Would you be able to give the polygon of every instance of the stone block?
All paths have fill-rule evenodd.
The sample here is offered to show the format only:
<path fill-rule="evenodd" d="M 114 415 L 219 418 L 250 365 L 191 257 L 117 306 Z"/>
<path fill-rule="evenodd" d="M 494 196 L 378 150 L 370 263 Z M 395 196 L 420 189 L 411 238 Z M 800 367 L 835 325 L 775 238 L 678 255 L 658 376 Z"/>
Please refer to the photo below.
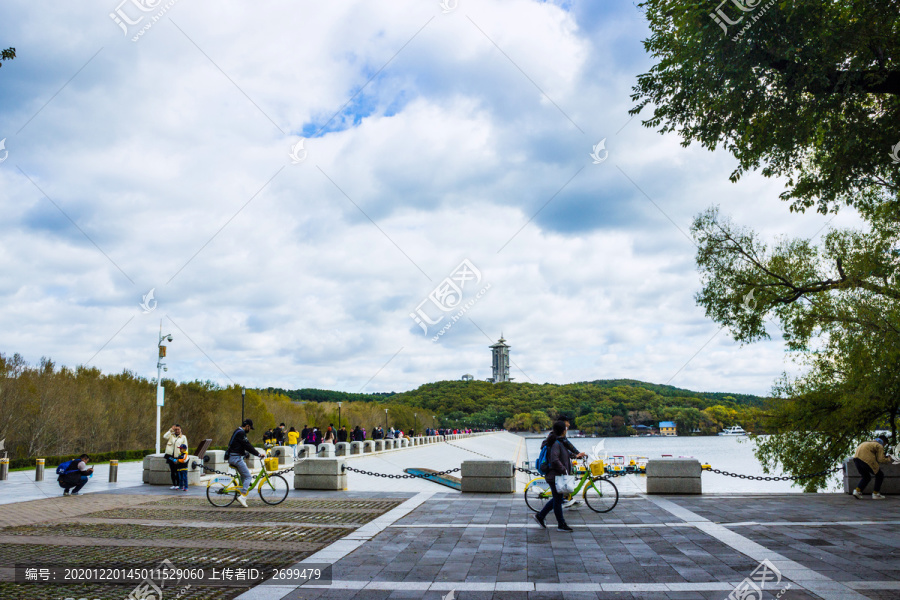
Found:
<path fill-rule="evenodd" d="M 294 475 L 294 489 L 343 491 L 348 489 L 346 474 L 342 475 Z"/>
<path fill-rule="evenodd" d="M 695 459 L 686 459 L 666 458 L 664 459 L 654 459 L 649 461 L 647 465 L 646 472 L 647 478 L 658 477 L 700 477 L 701 473 L 701 469 L 700 462 Z"/>
<path fill-rule="evenodd" d="M 276 446 L 270 450 L 270 456 L 278 458 L 279 465 L 288 465 L 294 463 L 294 450 L 289 446 Z"/>
<path fill-rule="evenodd" d="M 510 461 L 474 460 L 466 460 L 461 463 L 461 475 L 463 478 L 470 477 L 498 477 L 505 478 L 514 477 L 514 463 Z"/>
<path fill-rule="evenodd" d="M 879 470 L 884 472 L 885 476 L 880 490 L 883 495 L 895 495 L 900 494 L 900 464 L 896 465 L 892 464 L 881 464 Z M 843 474 L 844 492 L 848 494 L 852 493 L 859 481 L 860 475 L 853 460 L 845 461 L 843 468 Z M 871 481 L 863 492 L 868 494 L 872 494 L 874 483 L 874 476 Z"/>
<path fill-rule="evenodd" d="M 514 477 L 464 477 L 461 478 L 461 491 L 464 493 L 515 493 L 516 489 L 516 481 Z"/>
<path fill-rule="evenodd" d="M 367 440 L 363 442 L 363 453 L 371 453 L 375 451 L 375 444 L 373 440 Z"/>
<path fill-rule="evenodd" d="M 324 459 L 323 458 L 305 460 L 294 465 L 294 471 L 295 475 L 340 475 L 344 473 L 342 468 L 344 464 L 344 459 L 340 458 Z"/>
<path fill-rule="evenodd" d="M 402 448 L 406 448 L 410 446 L 410 440 L 407 438 L 402 438 L 398 441 L 400 442 L 400 447 Z"/>
<path fill-rule="evenodd" d="M 374 448 L 376 452 L 379 452 L 384 451 L 385 447 L 384 440 L 375 440 L 374 443 Z"/>
<path fill-rule="evenodd" d="M 351 448 L 350 449 L 350 455 L 358 455 L 363 453 L 363 442 L 355 441 L 350 443 Z"/>
<path fill-rule="evenodd" d="M 318 456 L 321 458 L 334 458 L 335 454 L 335 449 L 334 444 L 328 443 L 324 443 L 319 446 L 319 452 Z"/>
<path fill-rule="evenodd" d="M 338 442 L 335 447 L 335 456 L 339 457 L 344 456 L 348 456 L 350 453 L 350 443 L 346 442 Z"/>
<path fill-rule="evenodd" d="M 646 493 L 651 494 L 702 494 L 702 486 L 700 477 L 675 477 L 665 478 L 661 477 L 653 478 L 648 477 L 646 481 Z"/>
<path fill-rule="evenodd" d="M 311 458 L 316 456 L 316 449 L 315 445 L 309 444 L 305 444 L 301 445 L 298 445 L 297 458 Z"/>

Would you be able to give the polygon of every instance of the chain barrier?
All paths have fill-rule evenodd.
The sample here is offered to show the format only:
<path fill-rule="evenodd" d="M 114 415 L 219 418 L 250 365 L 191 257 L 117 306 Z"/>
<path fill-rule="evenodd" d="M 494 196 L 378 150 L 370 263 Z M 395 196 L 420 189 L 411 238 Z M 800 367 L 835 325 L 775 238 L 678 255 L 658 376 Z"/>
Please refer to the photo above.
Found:
<path fill-rule="evenodd" d="M 813 478 L 835 473 L 842 470 L 842 466 L 831 469 L 825 470 L 815 473 L 792 476 L 757 476 L 737 474 L 709 467 L 701 469 L 703 470 L 726 476 L 749 480 L 762 481 L 794 481 Z"/>
<path fill-rule="evenodd" d="M 492 456 L 486 455 L 451 443 L 445 441 L 446 444 L 453 447 L 487 458 L 492 460 L 496 458 Z"/>
<path fill-rule="evenodd" d="M 456 468 L 443 471 L 419 475 L 420 474 L 407 474 L 403 475 L 393 474 L 386 474 L 363 470 L 350 467 L 345 464 L 342 468 L 343 471 L 349 471 L 371 476 L 394 479 L 416 479 L 414 478 L 428 479 L 434 476 L 445 475 L 456 472 L 460 472 L 461 468 Z"/>

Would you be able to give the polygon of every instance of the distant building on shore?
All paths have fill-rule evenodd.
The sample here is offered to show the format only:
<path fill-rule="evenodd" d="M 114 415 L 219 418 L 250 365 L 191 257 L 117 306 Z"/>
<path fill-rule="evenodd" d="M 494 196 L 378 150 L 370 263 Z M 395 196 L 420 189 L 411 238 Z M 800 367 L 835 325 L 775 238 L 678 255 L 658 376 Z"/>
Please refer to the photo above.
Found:
<path fill-rule="evenodd" d="M 510 346 L 506 344 L 506 342 L 501 333 L 501 337 L 495 344 L 490 346 L 492 353 L 492 372 L 493 376 L 489 381 L 496 383 L 513 381 L 509 374 L 509 350 Z"/>
<path fill-rule="evenodd" d="M 659 429 L 660 435 L 665 436 L 677 436 L 677 431 L 675 423 L 670 421 L 659 422 Z"/>

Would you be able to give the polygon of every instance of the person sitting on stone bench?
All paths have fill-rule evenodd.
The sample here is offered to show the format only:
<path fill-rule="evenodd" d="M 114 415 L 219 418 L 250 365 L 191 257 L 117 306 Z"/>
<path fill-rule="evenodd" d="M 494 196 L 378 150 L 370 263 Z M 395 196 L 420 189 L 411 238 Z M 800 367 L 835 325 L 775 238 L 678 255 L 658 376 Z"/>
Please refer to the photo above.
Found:
<path fill-rule="evenodd" d="M 875 481 L 872 496 L 873 500 L 880 500 L 885 498 L 880 492 L 884 477 L 884 473 L 880 468 L 880 464 L 886 464 L 892 462 L 892 458 L 885 454 L 884 449 L 888 442 L 887 435 L 881 435 L 873 441 L 862 442 L 856 450 L 853 460 L 861 476 L 858 484 L 852 494 L 857 499 L 861 499 L 863 491 L 874 476 Z"/>

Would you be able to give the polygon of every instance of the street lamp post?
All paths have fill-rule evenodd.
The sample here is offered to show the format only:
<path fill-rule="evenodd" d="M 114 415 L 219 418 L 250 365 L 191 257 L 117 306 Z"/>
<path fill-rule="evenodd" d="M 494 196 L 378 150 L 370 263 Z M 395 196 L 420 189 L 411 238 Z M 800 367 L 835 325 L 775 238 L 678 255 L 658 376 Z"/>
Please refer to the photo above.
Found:
<path fill-rule="evenodd" d="M 386 431 L 389 429 L 388 422 L 388 410 L 389 409 L 385 408 L 385 429 Z"/>
<path fill-rule="evenodd" d="M 244 407 L 245 409 L 245 391 L 246 391 L 244 387 L 242 387 L 241 390 L 241 422 L 243 423 L 245 416 Z"/>
<path fill-rule="evenodd" d="M 156 423 L 155 448 L 156 455 L 160 453 L 161 408 L 164 404 L 164 388 L 162 385 L 161 376 L 163 371 L 167 371 L 167 368 L 163 360 L 166 356 L 166 346 L 162 344 L 165 341 L 171 342 L 173 338 L 171 334 L 163 335 L 160 322 L 160 334 L 158 344 L 158 362 L 157 367 L 158 371 L 157 384 Z"/>
<path fill-rule="evenodd" d="M 414 413 L 414 434 L 417 429 L 418 429 L 417 420 L 417 413 Z"/>
<path fill-rule="evenodd" d="M 336 404 L 338 404 L 339 413 L 339 417 L 338 430 L 340 430 L 341 426 L 341 412 L 342 402 L 340 401 Z"/>

